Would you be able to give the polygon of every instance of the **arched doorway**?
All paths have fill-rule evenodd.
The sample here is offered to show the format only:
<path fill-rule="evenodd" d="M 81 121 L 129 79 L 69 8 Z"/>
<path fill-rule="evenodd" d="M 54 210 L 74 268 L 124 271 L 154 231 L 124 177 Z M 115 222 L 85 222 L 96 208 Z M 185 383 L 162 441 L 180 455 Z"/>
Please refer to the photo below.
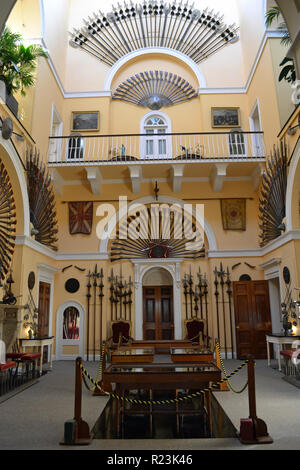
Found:
<path fill-rule="evenodd" d="M 174 339 L 174 319 L 173 296 L 173 279 L 169 271 L 161 267 L 153 267 L 144 275 L 142 284 L 143 288 L 143 340 L 170 340 Z"/>

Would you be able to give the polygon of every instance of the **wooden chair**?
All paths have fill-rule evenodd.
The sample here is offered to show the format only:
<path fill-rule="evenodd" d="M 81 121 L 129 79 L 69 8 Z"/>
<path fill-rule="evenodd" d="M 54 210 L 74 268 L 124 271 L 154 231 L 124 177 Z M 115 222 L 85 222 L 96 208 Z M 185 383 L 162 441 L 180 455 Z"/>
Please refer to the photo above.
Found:
<path fill-rule="evenodd" d="M 113 321 L 111 324 L 111 330 L 112 334 L 110 338 L 107 340 L 110 347 L 114 348 L 123 345 L 128 345 L 133 338 L 131 336 L 131 324 L 129 321 L 120 319 L 120 320 Z"/>
<path fill-rule="evenodd" d="M 211 337 L 206 335 L 205 332 L 206 321 L 203 319 L 199 319 L 195 317 L 193 317 L 193 318 L 185 320 L 185 328 L 186 334 L 185 339 L 187 339 L 193 342 L 197 342 L 202 347 L 207 348 L 205 349 L 210 349 L 210 347 Z"/>

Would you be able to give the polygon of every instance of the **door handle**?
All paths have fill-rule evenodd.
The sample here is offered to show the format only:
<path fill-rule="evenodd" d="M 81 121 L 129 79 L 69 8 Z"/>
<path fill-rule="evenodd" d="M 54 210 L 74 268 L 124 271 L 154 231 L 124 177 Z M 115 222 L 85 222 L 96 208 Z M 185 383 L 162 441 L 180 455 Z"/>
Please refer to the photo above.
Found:
<path fill-rule="evenodd" d="M 240 329 L 240 326 L 236 326 L 236 329 Z"/>

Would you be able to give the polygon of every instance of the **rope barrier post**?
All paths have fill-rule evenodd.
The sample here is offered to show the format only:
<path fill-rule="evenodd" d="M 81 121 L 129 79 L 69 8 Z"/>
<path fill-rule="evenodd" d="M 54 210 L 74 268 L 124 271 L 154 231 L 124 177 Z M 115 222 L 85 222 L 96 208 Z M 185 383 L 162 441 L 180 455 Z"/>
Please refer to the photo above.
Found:
<path fill-rule="evenodd" d="M 268 444 L 273 443 L 273 439 L 269 436 L 266 423 L 261 419 L 257 417 L 256 408 L 256 401 L 255 378 L 255 374 L 254 370 L 255 364 L 253 356 L 248 356 L 248 388 L 249 410 L 249 418 L 245 419 L 241 419 L 240 424 L 240 439 L 241 443 L 246 444 Z"/>
<path fill-rule="evenodd" d="M 81 416 L 82 406 L 82 359 L 79 357 L 77 357 L 75 365 L 75 392 L 74 415 L 74 419 L 65 422 L 65 426 L 64 439 L 59 444 L 66 445 L 87 445 L 91 443 L 91 436 L 88 424 L 83 420 Z"/>
<path fill-rule="evenodd" d="M 221 369 L 221 363 L 220 352 L 218 348 L 219 343 L 220 344 L 218 339 L 216 339 L 215 342 L 216 360 L 216 364 L 219 369 Z M 219 390 L 222 391 L 229 391 L 229 389 L 227 383 L 228 382 L 224 382 L 219 385 Z"/>

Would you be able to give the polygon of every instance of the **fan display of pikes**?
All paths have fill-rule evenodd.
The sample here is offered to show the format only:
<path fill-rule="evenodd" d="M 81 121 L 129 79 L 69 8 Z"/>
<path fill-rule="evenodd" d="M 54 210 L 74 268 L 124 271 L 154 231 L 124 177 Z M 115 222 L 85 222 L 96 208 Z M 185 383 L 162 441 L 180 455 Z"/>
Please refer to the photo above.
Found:
<path fill-rule="evenodd" d="M 92 229 L 93 217 L 93 202 L 71 202 L 68 204 L 69 208 L 69 231 L 71 235 L 78 234 L 91 234 Z"/>
<path fill-rule="evenodd" d="M 128 259 L 157 258 L 172 258 L 195 259 L 205 257 L 205 249 L 201 231 L 196 225 L 194 218 L 190 217 L 190 223 L 187 223 L 185 216 L 181 211 L 170 210 L 167 205 L 161 209 L 150 207 L 137 210 L 136 214 L 131 215 L 120 223 L 116 239 L 112 241 L 110 251 L 111 261 L 116 261 Z"/>
<path fill-rule="evenodd" d="M 260 246 L 263 247 L 269 242 L 280 236 L 285 229 L 285 226 L 283 220 L 286 215 L 286 201 L 287 179 L 287 149 L 285 144 L 282 142 L 279 148 L 274 148 L 273 155 L 268 159 L 267 166 L 264 174 L 260 191 L 259 205 L 260 233 Z"/>
<path fill-rule="evenodd" d="M 220 204 L 221 202 L 221 210 L 223 229 L 226 230 L 246 230 L 246 199 L 221 199 Z"/>
<path fill-rule="evenodd" d="M 14 251 L 15 243 L 15 233 L 16 217 L 14 200 L 12 188 L 8 174 L 0 158 L 0 275 L 2 280 L 5 279 L 7 273 L 8 273 Z"/>
<path fill-rule="evenodd" d="M 32 233 L 37 241 L 56 251 L 58 250 L 56 245 L 57 239 L 56 234 L 58 233 L 56 215 L 56 209 L 55 198 L 50 176 L 47 171 L 45 164 L 41 161 L 39 153 L 36 149 L 31 148 L 26 154 L 26 162 L 27 182 L 30 211 L 30 221 L 33 226 Z"/>

